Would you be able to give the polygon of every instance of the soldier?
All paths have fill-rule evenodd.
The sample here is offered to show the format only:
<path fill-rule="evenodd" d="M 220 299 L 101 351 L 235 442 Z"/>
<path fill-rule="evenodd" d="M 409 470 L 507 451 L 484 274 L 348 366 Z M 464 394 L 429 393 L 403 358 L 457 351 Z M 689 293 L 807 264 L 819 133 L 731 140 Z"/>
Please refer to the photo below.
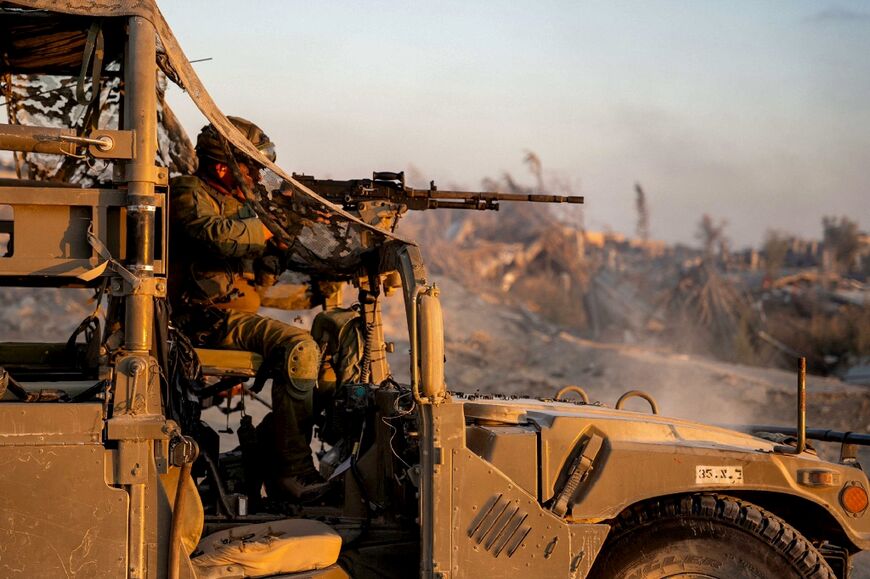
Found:
<path fill-rule="evenodd" d="M 245 199 L 227 158 L 222 137 L 211 124 L 202 129 L 195 144 L 199 165 L 195 175 L 177 177 L 171 181 L 172 253 L 174 266 L 170 274 L 171 298 L 176 321 L 196 344 L 207 347 L 246 350 L 260 353 L 275 369 L 272 388 L 274 445 L 278 457 L 270 486 L 299 500 L 321 495 L 327 484 L 313 465 L 309 443 L 312 427 L 312 398 L 317 379 L 321 351 L 307 331 L 257 314 L 264 280 L 273 279 L 281 272 L 277 264 L 280 251 L 268 230 Z M 275 160 L 274 145 L 258 126 L 242 118 L 228 118 L 268 158 Z M 260 168 L 239 155 L 237 164 L 239 175 L 252 188 L 258 180 Z"/>

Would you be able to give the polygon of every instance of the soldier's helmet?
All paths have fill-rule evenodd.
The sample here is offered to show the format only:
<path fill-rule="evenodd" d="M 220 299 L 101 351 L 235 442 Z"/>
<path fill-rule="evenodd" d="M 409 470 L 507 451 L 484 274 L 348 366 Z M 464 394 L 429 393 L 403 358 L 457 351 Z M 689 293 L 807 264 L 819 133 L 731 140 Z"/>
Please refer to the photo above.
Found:
<path fill-rule="evenodd" d="M 259 126 L 248 120 L 240 117 L 227 116 L 231 123 L 261 152 L 273 163 L 276 159 L 275 146 Z M 222 138 L 214 126 L 210 124 L 204 127 L 198 135 L 195 149 L 198 157 L 211 159 L 218 162 L 226 163 L 227 160 Z"/>

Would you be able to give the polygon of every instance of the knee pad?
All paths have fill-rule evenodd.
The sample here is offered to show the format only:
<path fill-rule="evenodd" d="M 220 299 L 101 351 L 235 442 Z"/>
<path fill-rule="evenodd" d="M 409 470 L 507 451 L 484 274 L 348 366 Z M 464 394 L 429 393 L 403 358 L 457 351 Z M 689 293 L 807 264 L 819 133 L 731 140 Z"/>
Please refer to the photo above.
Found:
<path fill-rule="evenodd" d="M 307 397 L 313 390 L 317 384 L 320 359 L 320 351 L 318 345 L 309 337 L 290 346 L 287 352 L 286 367 L 290 388 L 291 395 L 299 399 Z"/>

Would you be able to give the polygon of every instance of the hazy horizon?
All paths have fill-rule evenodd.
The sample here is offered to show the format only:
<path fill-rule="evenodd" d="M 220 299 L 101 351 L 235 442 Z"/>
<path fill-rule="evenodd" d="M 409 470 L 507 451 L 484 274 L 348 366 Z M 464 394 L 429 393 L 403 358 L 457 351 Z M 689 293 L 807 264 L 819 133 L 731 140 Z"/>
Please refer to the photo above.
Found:
<path fill-rule="evenodd" d="M 634 183 L 641 182 L 647 194 L 653 238 L 690 244 L 702 213 L 729 221 L 726 232 L 736 246 L 759 243 L 769 228 L 820 238 L 822 215 L 845 215 L 870 229 L 870 108 L 870 5 L 862 2 L 759 1 L 541 2 L 406 2 L 379 0 L 363 3 L 248 2 L 190 0 L 159 3 L 189 59 L 211 58 L 194 66 L 223 112 L 246 117 L 261 125 L 278 145 L 278 161 L 286 170 L 334 178 L 361 177 L 374 171 L 412 169 L 443 187 L 481 187 L 481 180 L 509 173 L 521 183 L 535 182 L 522 160 L 528 150 L 537 154 L 554 189 L 586 196 L 585 226 L 633 234 L 636 221 Z M 168 92 L 168 100 L 194 139 L 204 120 L 175 86 Z"/>
<path fill-rule="evenodd" d="M 453 184 L 479 187 L 481 179 L 509 172 L 526 183 L 534 182 L 522 162 L 526 150 L 537 153 L 546 172 L 575 185 L 575 193 L 587 195 L 586 226 L 634 232 L 634 181 L 644 185 L 651 208 L 653 237 L 690 243 L 702 213 L 729 220 L 727 232 L 737 245 L 758 242 L 770 227 L 813 237 L 820 236 L 822 214 L 848 215 L 867 228 L 870 140 L 870 7 L 860 2 L 633 2 L 409 3 L 388 1 L 326 4 L 271 2 L 248 3 L 163 2 L 162 10 L 191 59 L 213 57 L 195 66 L 224 112 L 253 118 L 276 140 L 281 166 L 323 177 L 347 178 L 412 166 L 444 187 Z M 179 114 L 193 134 L 201 123 L 197 115 L 179 105 Z"/>

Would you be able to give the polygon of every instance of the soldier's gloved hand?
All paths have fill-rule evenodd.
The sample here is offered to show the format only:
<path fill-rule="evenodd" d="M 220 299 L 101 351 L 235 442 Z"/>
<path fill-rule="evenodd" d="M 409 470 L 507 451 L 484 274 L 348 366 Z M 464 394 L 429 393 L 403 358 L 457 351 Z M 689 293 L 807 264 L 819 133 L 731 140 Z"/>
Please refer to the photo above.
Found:
<path fill-rule="evenodd" d="M 256 260 L 255 267 L 255 277 L 256 285 L 266 287 L 270 287 L 276 283 L 280 275 L 284 269 L 281 258 L 277 255 L 263 255 Z"/>

